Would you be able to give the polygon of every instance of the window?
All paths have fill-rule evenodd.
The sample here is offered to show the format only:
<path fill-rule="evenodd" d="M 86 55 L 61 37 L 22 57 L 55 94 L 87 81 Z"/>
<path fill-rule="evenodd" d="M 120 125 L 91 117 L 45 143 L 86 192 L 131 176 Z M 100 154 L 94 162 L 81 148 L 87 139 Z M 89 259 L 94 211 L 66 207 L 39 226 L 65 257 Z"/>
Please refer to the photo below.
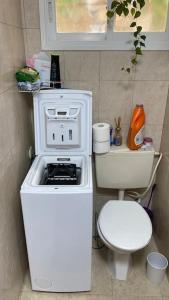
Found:
<path fill-rule="evenodd" d="M 56 18 L 56 31 L 59 33 L 105 33 L 107 25 L 106 8 L 107 5 L 106 0 L 94 0 L 90 1 L 82 0 L 71 0 L 67 1 L 61 0 L 55 0 Z"/>
<path fill-rule="evenodd" d="M 131 21 L 129 17 L 125 18 L 116 16 L 112 21 L 108 21 L 106 14 L 107 7 L 111 4 L 111 0 L 39 0 L 40 12 L 42 49 L 45 50 L 128 50 L 132 49 L 132 40 L 133 38 L 131 34 L 132 28 L 129 27 Z M 146 4 L 142 11 L 142 15 L 139 19 L 139 23 L 143 28 L 147 35 L 146 48 L 148 50 L 169 50 L 169 19 L 168 15 L 169 7 L 169 0 L 146 0 Z"/>

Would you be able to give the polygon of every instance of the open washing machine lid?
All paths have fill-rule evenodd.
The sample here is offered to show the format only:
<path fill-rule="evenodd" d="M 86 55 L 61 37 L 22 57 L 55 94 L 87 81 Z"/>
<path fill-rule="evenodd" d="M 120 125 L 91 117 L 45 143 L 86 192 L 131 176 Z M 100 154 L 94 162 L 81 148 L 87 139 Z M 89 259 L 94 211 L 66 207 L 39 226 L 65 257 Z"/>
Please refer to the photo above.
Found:
<path fill-rule="evenodd" d="M 51 90 L 40 91 L 38 94 L 34 95 L 34 117 L 35 139 L 35 151 L 36 155 L 74 155 L 84 154 L 91 155 L 92 151 L 92 93 L 88 91 L 65 89 L 55 89 Z"/>

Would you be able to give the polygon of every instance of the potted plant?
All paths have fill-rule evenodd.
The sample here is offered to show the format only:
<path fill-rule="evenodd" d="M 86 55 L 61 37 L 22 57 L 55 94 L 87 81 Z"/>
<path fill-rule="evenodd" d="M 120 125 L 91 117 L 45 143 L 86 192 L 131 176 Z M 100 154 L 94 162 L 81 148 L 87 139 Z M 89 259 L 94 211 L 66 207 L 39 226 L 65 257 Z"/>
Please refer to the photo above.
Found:
<path fill-rule="evenodd" d="M 131 66 L 135 66 L 138 62 L 138 57 L 143 54 L 142 53 L 142 47 L 146 47 L 145 46 L 146 35 L 142 33 L 142 28 L 143 27 L 138 24 L 138 20 L 141 15 L 142 8 L 145 6 L 145 0 L 113 0 L 111 4 L 110 8 L 107 12 L 107 15 L 109 19 L 110 19 L 117 14 L 119 16 L 123 16 L 127 17 L 129 14 L 132 18 L 132 20 L 130 26 L 132 28 L 134 28 L 133 35 L 133 39 L 134 53 L 131 59 Z M 127 67 L 122 67 L 122 71 L 123 70 L 127 72 L 130 73 L 131 69 L 130 65 Z"/>

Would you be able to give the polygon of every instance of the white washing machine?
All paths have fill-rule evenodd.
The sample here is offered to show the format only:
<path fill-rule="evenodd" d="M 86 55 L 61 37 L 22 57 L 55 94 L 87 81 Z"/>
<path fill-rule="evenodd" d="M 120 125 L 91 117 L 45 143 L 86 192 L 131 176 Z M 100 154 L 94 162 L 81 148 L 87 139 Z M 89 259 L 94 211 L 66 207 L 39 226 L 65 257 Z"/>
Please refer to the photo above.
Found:
<path fill-rule="evenodd" d="M 32 289 L 36 290 L 52 292 L 71 292 L 86 291 L 91 289 L 91 263 L 92 241 L 92 220 L 93 198 L 92 173 L 91 157 L 92 149 L 92 96 L 91 92 L 65 89 L 53 90 L 42 91 L 34 97 L 34 117 L 36 157 L 21 187 L 21 198 L 25 231 L 29 263 L 31 277 Z"/>

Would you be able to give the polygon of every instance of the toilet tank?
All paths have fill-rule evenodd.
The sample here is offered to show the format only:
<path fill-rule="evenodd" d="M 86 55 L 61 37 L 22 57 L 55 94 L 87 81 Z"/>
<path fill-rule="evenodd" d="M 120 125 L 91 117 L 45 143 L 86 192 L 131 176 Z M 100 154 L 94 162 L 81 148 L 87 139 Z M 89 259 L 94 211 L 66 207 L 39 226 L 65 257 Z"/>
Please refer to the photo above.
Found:
<path fill-rule="evenodd" d="M 148 186 L 151 176 L 154 158 L 154 154 L 155 152 L 153 148 L 149 150 L 137 150 L 133 151 L 127 148 L 127 146 L 112 146 L 110 151 L 105 154 L 95 154 L 96 174 L 97 186 L 104 188 L 123 189 L 140 188 L 144 188 Z"/>

